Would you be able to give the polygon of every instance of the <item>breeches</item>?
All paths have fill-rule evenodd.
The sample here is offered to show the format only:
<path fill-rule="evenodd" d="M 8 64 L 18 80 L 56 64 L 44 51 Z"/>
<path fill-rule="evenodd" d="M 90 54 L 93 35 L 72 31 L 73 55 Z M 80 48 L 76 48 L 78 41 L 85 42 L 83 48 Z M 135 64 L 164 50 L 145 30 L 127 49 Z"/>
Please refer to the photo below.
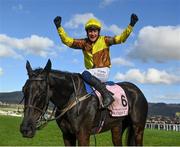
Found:
<path fill-rule="evenodd" d="M 105 67 L 101 68 L 87 69 L 86 71 L 90 72 L 92 75 L 96 77 L 100 80 L 102 81 L 100 82 L 104 82 L 108 81 L 110 69 L 108 67 Z"/>

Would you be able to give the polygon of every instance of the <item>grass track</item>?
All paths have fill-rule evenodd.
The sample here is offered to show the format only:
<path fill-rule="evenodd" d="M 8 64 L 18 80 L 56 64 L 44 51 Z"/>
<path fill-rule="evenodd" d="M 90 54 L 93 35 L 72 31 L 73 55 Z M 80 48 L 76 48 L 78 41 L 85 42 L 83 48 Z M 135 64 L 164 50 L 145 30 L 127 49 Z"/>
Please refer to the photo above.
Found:
<path fill-rule="evenodd" d="M 23 138 L 20 133 L 19 130 L 19 126 L 21 122 L 22 119 L 20 118 L 8 116 L 0 116 L 0 146 L 63 146 L 62 134 L 61 133 L 55 122 L 52 122 L 48 124 L 48 126 L 41 130 L 37 132 L 35 137 L 31 139 Z M 180 132 L 168 131 L 164 131 L 152 130 L 146 129 L 145 132 L 144 141 L 144 145 L 147 146 L 180 146 Z M 108 132 L 96 135 L 97 145 L 100 146 L 112 146 L 111 138 L 111 134 Z M 94 138 L 95 137 L 91 136 L 91 145 L 94 145 Z"/>

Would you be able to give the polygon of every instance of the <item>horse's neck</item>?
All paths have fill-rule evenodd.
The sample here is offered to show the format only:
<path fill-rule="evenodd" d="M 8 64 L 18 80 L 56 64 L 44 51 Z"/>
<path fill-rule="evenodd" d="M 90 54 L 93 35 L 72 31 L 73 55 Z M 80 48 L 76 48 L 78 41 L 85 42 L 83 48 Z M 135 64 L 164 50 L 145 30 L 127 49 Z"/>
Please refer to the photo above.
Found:
<path fill-rule="evenodd" d="M 50 76 L 50 83 L 52 92 L 52 96 L 51 101 L 56 105 L 59 107 L 63 107 L 69 100 L 75 92 L 73 81 L 74 76 L 68 73 L 69 74 L 58 72 L 60 73 L 56 72 L 58 73 L 51 73 Z"/>

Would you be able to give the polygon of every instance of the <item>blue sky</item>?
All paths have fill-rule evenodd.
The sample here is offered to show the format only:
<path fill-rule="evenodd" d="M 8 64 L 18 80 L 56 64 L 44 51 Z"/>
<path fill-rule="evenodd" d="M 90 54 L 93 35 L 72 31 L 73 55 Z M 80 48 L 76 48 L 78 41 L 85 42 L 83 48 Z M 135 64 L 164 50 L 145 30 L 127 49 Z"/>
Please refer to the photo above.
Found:
<path fill-rule="evenodd" d="M 83 57 L 82 52 L 68 48 L 61 43 L 55 27 L 52 20 L 58 15 L 62 17 L 62 25 L 70 36 L 76 38 L 83 38 L 87 36 L 84 30 L 84 24 L 89 18 L 93 17 L 99 19 L 103 24 L 101 35 L 113 36 L 119 34 L 129 24 L 131 13 L 137 13 L 139 20 L 131 35 L 124 44 L 116 45 L 111 47 L 111 56 L 112 64 L 110 76 L 110 80 L 115 81 L 129 81 L 135 83 L 143 91 L 149 102 L 180 103 L 180 18 L 179 14 L 180 6 L 180 0 L 88 0 L 4 0 L 0 0 L 0 92 L 20 91 L 27 78 L 27 74 L 25 68 L 26 60 L 29 60 L 31 64 L 34 68 L 40 67 L 44 67 L 48 59 L 51 59 L 53 68 L 65 71 L 76 72 L 82 72 L 84 69 Z"/>

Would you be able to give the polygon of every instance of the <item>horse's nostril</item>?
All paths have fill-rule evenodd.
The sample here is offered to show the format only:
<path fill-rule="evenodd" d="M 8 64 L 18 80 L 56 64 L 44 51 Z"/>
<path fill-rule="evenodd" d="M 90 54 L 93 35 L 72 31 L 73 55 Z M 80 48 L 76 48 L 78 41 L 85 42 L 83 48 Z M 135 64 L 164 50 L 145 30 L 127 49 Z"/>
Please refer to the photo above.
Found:
<path fill-rule="evenodd" d="M 22 132 L 21 132 L 23 137 L 31 138 L 34 137 L 35 131 L 31 130 L 27 129 L 29 130 L 22 130 Z"/>
<path fill-rule="evenodd" d="M 31 138 L 35 135 L 34 134 L 33 132 L 28 130 L 27 132 L 27 130 L 22 132 L 24 133 L 23 134 L 22 133 L 23 137 L 29 138 Z"/>
<path fill-rule="evenodd" d="M 25 123 L 27 124 L 21 124 L 20 129 L 20 131 L 23 137 L 32 138 L 35 134 L 35 130 L 36 132 L 35 127 L 34 125 L 30 123 Z"/>

